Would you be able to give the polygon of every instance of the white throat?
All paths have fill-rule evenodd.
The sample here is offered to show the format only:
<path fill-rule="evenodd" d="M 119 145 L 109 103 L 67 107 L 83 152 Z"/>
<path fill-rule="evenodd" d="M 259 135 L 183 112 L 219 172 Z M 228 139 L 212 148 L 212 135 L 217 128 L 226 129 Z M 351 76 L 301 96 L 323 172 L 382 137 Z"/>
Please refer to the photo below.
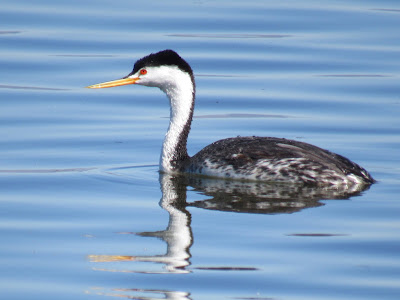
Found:
<path fill-rule="evenodd" d="M 165 73 L 162 77 L 164 82 L 159 86 L 161 90 L 165 92 L 170 101 L 170 121 L 168 130 L 163 143 L 160 159 L 160 171 L 171 173 L 179 171 L 177 168 L 180 162 L 188 157 L 186 144 L 192 118 L 194 105 L 194 98 L 195 88 L 190 75 L 176 67 L 170 66 L 163 66 L 156 71 Z"/>

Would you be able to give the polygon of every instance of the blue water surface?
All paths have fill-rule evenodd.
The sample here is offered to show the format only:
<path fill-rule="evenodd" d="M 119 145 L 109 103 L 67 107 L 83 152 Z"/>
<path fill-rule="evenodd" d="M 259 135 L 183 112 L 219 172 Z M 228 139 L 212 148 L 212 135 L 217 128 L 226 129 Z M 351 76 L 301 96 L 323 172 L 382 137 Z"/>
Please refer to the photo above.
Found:
<path fill-rule="evenodd" d="M 400 295 L 400 84 L 400 3 L 394 0 L 342 1 L 148 1 L 51 1 L 3 0 L 0 9 L 0 258 L 1 262 L 0 283 L 2 299 L 94 299 L 106 296 L 140 299 L 398 299 Z M 338 191 L 318 195 L 308 190 L 288 190 L 281 187 L 201 180 L 188 181 L 159 175 L 158 168 L 160 147 L 168 124 L 169 111 L 167 98 L 159 90 L 140 86 L 126 86 L 112 89 L 88 90 L 85 86 L 122 77 L 131 72 L 135 60 L 147 54 L 169 48 L 175 50 L 190 63 L 195 73 L 197 88 L 196 108 L 188 148 L 191 155 L 219 138 L 253 135 L 285 137 L 314 144 L 346 156 L 365 167 L 379 181 L 361 193 L 343 194 Z"/>

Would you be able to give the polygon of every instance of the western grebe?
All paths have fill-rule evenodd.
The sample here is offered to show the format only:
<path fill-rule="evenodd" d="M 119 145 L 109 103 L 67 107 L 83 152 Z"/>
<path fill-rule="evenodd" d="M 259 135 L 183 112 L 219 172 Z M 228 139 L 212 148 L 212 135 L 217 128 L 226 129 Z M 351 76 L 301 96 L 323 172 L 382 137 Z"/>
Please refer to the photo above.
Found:
<path fill-rule="evenodd" d="M 164 140 L 160 160 L 160 171 L 168 173 L 193 173 L 207 176 L 246 180 L 287 182 L 320 185 L 369 185 L 375 181 L 368 172 L 357 164 L 342 156 L 306 143 L 282 138 L 266 137 L 243 137 L 229 138 L 217 141 L 207 146 L 191 158 L 187 151 L 187 140 L 192 120 L 195 100 L 195 82 L 193 72 L 189 64 L 172 50 L 164 50 L 144 57 L 138 60 L 130 74 L 121 79 L 88 86 L 88 88 L 105 88 L 131 84 L 136 84 L 159 88 L 168 96 L 170 103 L 170 120 L 169 127 Z"/>

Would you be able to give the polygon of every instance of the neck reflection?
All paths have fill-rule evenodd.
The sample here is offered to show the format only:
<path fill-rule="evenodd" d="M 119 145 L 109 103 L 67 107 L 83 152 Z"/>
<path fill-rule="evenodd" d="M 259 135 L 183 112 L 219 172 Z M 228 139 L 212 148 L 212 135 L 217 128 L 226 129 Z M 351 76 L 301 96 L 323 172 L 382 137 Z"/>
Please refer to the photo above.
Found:
<path fill-rule="evenodd" d="M 137 234 L 141 236 L 156 237 L 167 243 L 167 251 L 165 254 L 150 256 L 135 256 L 136 261 L 160 263 L 164 264 L 166 271 L 170 273 L 190 273 L 186 268 L 190 265 L 190 248 L 193 242 L 193 238 L 191 228 L 191 215 L 186 209 L 186 186 L 180 182 L 179 178 L 171 175 L 161 174 L 160 181 L 162 196 L 160 203 L 161 207 L 169 213 L 169 223 L 165 230 L 153 232 L 142 232 Z"/>

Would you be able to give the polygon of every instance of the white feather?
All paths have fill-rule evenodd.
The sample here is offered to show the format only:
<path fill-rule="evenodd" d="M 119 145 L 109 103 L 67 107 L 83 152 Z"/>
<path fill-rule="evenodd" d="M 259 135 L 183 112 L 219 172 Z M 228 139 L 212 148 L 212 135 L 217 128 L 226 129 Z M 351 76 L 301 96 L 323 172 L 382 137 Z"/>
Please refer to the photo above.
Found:
<path fill-rule="evenodd" d="M 160 66 L 156 67 L 146 67 L 147 73 L 146 75 L 133 74 L 132 77 L 141 77 L 137 84 L 148 86 L 158 87 L 166 94 L 170 101 L 170 121 L 168 130 L 165 137 L 160 158 L 160 170 L 166 172 L 172 172 L 173 168 L 171 165 L 171 161 L 176 150 L 179 138 L 180 135 L 188 121 L 192 104 L 194 88 L 190 75 L 175 66 Z"/>

